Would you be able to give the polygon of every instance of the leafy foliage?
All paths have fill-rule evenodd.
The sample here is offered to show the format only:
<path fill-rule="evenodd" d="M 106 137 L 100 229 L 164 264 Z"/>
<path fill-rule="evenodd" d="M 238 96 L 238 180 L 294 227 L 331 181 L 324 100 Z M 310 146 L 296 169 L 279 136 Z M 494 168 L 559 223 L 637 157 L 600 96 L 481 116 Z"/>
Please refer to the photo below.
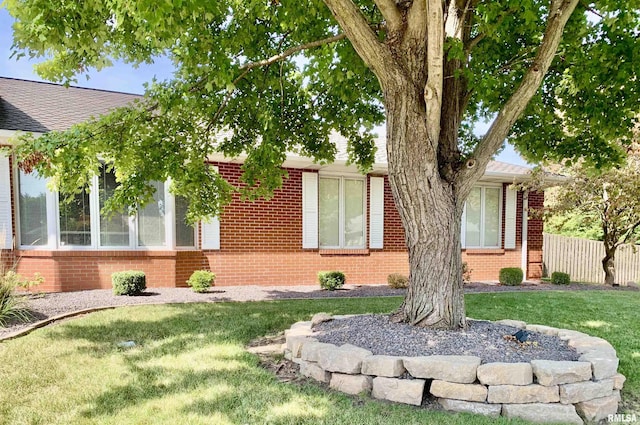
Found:
<path fill-rule="evenodd" d="M 504 268 L 500 269 L 499 276 L 499 282 L 504 285 L 513 286 L 518 286 L 522 283 L 523 279 L 523 269 L 515 267 L 510 268 Z"/>
<path fill-rule="evenodd" d="M 322 271 L 318 273 L 318 278 L 321 288 L 327 290 L 332 291 L 340 288 L 344 285 L 346 280 L 343 272 L 337 271 Z"/>
<path fill-rule="evenodd" d="M 288 151 L 306 155 L 321 163 L 333 160 L 336 148 L 328 140 L 333 129 L 349 139 L 349 158 L 365 172 L 374 162 L 373 126 L 383 123 L 384 108 L 380 83 L 341 31 L 325 1 L 211 1 L 195 0 L 175 2 L 100 0 L 58 3 L 35 0 L 7 0 L 4 5 L 17 20 L 14 26 L 14 55 L 47 58 L 35 69 L 44 78 L 69 84 L 90 68 L 105 69 L 117 58 L 135 64 L 153 61 L 159 55 L 168 55 L 177 68 L 173 80 L 149 82 L 144 99 L 63 133 L 50 133 L 38 138 L 24 136 L 17 151 L 19 160 L 46 159 L 35 166 L 42 176 L 51 177 L 61 193 L 72 194 L 86 186 L 99 167 L 98 157 L 115 166 L 120 185 L 105 206 L 106 211 L 121 211 L 151 198 L 150 181 L 172 179 L 171 192 L 189 199 L 188 221 L 215 215 L 237 190 L 247 197 L 269 196 L 287 175 L 280 167 Z M 541 88 L 511 132 L 510 140 L 532 161 L 579 157 L 600 167 L 622 159 L 620 144 L 628 142 L 640 97 L 637 81 L 637 67 L 632 58 L 640 56 L 638 40 L 640 1 L 605 0 L 586 6 L 579 3 L 568 24 L 561 45 Z M 472 154 L 482 139 L 474 134 L 477 123 L 495 116 L 531 66 L 543 35 L 550 5 L 540 0 L 481 1 L 470 13 L 468 45 L 453 37 L 445 38 L 446 59 L 460 64 L 453 77 L 469 88 L 457 145 L 462 158 Z M 202 158 L 245 155 L 241 184 L 234 188 L 204 163 Z M 388 21 L 371 0 L 354 2 L 378 38 L 391 45 L 396 41 L 387 28 Z M 457 166 L 460 158 L 452 158 L 454 163 L 440 167 Z"/>
<path fill-rule="evenodd" d="M 562 272 L 553 272 L 551 276 L 551 282 L 552 284 L 561 285 L 568 285 L 570 282 L 570 275 L 566 273 Z"/>
<path fill-rule="evenodd" d="M 204 270 L 195 270 L 192 274 L 186 283 L 192 288 L 194 292 L 201 293 L 207 292 L 210 287 L 214 285 L 216 275 L 210 271 Z"/>
<path fill-rule="evenodd" d="M 140 295 L 146 288 L 146 276 L 144 272 L 140 271 L 126 271 L 122 272 L 116 272 L 111 275 L 114 294 L 117 295 L 130 295 L 128 296 Z"/>

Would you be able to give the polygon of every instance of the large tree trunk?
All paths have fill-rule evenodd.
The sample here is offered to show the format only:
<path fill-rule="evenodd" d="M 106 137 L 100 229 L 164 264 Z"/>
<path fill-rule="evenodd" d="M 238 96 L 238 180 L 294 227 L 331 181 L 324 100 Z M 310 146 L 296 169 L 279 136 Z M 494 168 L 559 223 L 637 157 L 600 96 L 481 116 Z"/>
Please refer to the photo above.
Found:
<path fill-rule="evenodd" d="M 441 177 L 437 157 L 437 149 L 428 139 L 424 103 L 419 91 L 401 87 L 385 94 L 387 119 L 387 144 L 390 182 L 396 205 L 403 223 L 410 264 L 409 289 L 403 304 L 396 314 L 396 319 L 416 325 L 440 329 L 457 329 L 466 327 L 461 266 L 460 225 L 463 205 L 457 198 L 454 186 Z"/>

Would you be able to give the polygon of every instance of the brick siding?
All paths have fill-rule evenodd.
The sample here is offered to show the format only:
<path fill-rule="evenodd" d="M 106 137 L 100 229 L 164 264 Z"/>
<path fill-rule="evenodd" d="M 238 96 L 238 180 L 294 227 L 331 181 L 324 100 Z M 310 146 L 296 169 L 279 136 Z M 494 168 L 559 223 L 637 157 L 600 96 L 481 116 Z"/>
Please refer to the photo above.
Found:
<path fill-rule="evenodd" d="M 408 262 L 404 241 L 404 232 L 387 179 L 384 186 L 384 249 L 368 249 L 368 238 L 365 249 L 358 251 L 302 249 L 302 170 L 288 168 L 288 177 L 270 200 L 245 201 L 236 194 L 231 204 L 224 209 L 220 221 L 220 250 L 158 251 L 69 251 L 27 250 L 15 251 L 18 260 L 18 272 L 29 276 L 36 272 L 44 276 L 46 282 L 37 289 L 47 291 L 67 291 L 111 287 L 111 272 L 127 270 L 143 270 L 147 275 L 148 287 L 163 287 L 184 286 L 192 271 L 207 268 L 216 274 L 216 285 L 266 285 L 317 284 L 317 272 L 323 270 L 342 270 L 346 275 L 348 283 L 357 284 L 385 283 L 389 273 L 408 273 Z M 522 194 L 518 193 L 516 237 L 517 245 L 514 250 L 463 250 L 462 257 L 472 270 L 472 280 L 496 280 L 501 267 L 520 267 L 522 239 Z M 542 221 L 528 220 L 528 278 L 536 278 L 541 276 Z M 241 186 L 239 164 L 218 163 L 219 172 L 234 185 Z M 543 193 L 531 193 L 528 198 L 530 207 L 542 205 Z M 367 207 L 366 216 L 368 237 L 369 202 L 367 185 Z"/>

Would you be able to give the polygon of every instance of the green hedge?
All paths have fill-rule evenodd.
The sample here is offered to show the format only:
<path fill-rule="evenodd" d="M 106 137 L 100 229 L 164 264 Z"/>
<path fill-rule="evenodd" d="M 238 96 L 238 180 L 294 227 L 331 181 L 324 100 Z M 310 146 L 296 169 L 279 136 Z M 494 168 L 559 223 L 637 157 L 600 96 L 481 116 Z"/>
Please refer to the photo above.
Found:
<path fill-rule="evenodd" d="M 194 292 L 201 293 L 207 292 L 210 287 L 214 285 L 216 275 L 210 271 L 204 270 L 198 270 L 194 271 L 186 283 L 192 288 Z"/>
<path fill-rule="evenodd" d="M 523 280 L 523 272 L 521 268 L 513 267 L 515 268 L 502 268 L 499 273 L 499 280 L 501 284 L 511 286 L 517 286 L 521 284 Z"/>
<path fill-rule="evenodd" d="M 140 295 L 146 288 L 146 276 L 144 272 L 140 271 L 124 271 L 114 273 L 111 275 L 114 294 L 119 295 Z"/>
<path fill-rule="evenodd" d="M 343 272 L 337 271 L 322 271 L 318 273 L 318 277 L 321 288 L 327 290 L 332 291 L 341 287 L 345 284 L 345 276 Z"/>
<path fill-rule="evenodd" d="M 570 275 L 566 273 L 560 272 L 553 272 L 551 276 L 551 282 L 552 284 L 563 285 L 568 285 L 570 282 Z"/>

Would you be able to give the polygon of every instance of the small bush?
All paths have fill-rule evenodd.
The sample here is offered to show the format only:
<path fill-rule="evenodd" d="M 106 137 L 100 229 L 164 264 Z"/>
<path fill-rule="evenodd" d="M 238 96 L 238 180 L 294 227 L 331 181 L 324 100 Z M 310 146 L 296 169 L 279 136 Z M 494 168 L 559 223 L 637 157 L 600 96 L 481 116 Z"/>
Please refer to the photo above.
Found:
<path fill-rule="evenodd" d="M 521 268 L 513 267 L 515 268 L 502 268 L 499 273 L 499 280 L 501 284 L 511 286 L 517 286 L 521 284 L 523 280 L 523 272 Z"/>
<path fill-rule="evenodd" d="M 115 295 L 140 295 L 146 288 L 146 276 L 144 272 L 140 271 L 124 271 L 111 274 L 113 289 Z"/>
<path fill-rule="evenodd" d="M 394 273 L 389 275 L 387 279 L 389 287 L 396 289 L 408 288 L 408 277 L 398 273 Z"/>
<path fill-rule="evenodd" d="M 193 272 L 189 279 L 185 282 L 197 293 L 202 293 L 206 292 L 210 287 L 214 285 L 216 275 L 210 271 L 204 270 L 198 270 Z"/>
<path fill-rule="evenodd" d="M 470 269 L 467 262 L 463 262 L 462 265 L 462 277 L 463 283 L 470 283 L 471 281 L 471 277 L 472 269 Z"/>
<path fill-rule="evenodd" d="M 568 285 L 570 282 L 570 275 L 566 273 L 560 272 L 553 272 L 551 276 L 551 282 L 552 284 L 561 285 Z"/>
<path fill-rule="evenodd" d="M 29 318 L 28 310 L 26 308 L 24 304 L 23 297 L 16 295 L 14 291 L 15 286 L 9 283 L 4 281 L 4 276 L 0 276 L 0 327 L 5 327 L 9 322 L 17 321 L 26 322 Z"/>
<path fill-rule="evenodd" d="M 322 271 L 318 273 L 318 278 L 320 283 L 320 287 L 327 290 L 332 291 L 341 287 L 345 284 L 345 276 L 343 272 L 337 271 Z"/>

